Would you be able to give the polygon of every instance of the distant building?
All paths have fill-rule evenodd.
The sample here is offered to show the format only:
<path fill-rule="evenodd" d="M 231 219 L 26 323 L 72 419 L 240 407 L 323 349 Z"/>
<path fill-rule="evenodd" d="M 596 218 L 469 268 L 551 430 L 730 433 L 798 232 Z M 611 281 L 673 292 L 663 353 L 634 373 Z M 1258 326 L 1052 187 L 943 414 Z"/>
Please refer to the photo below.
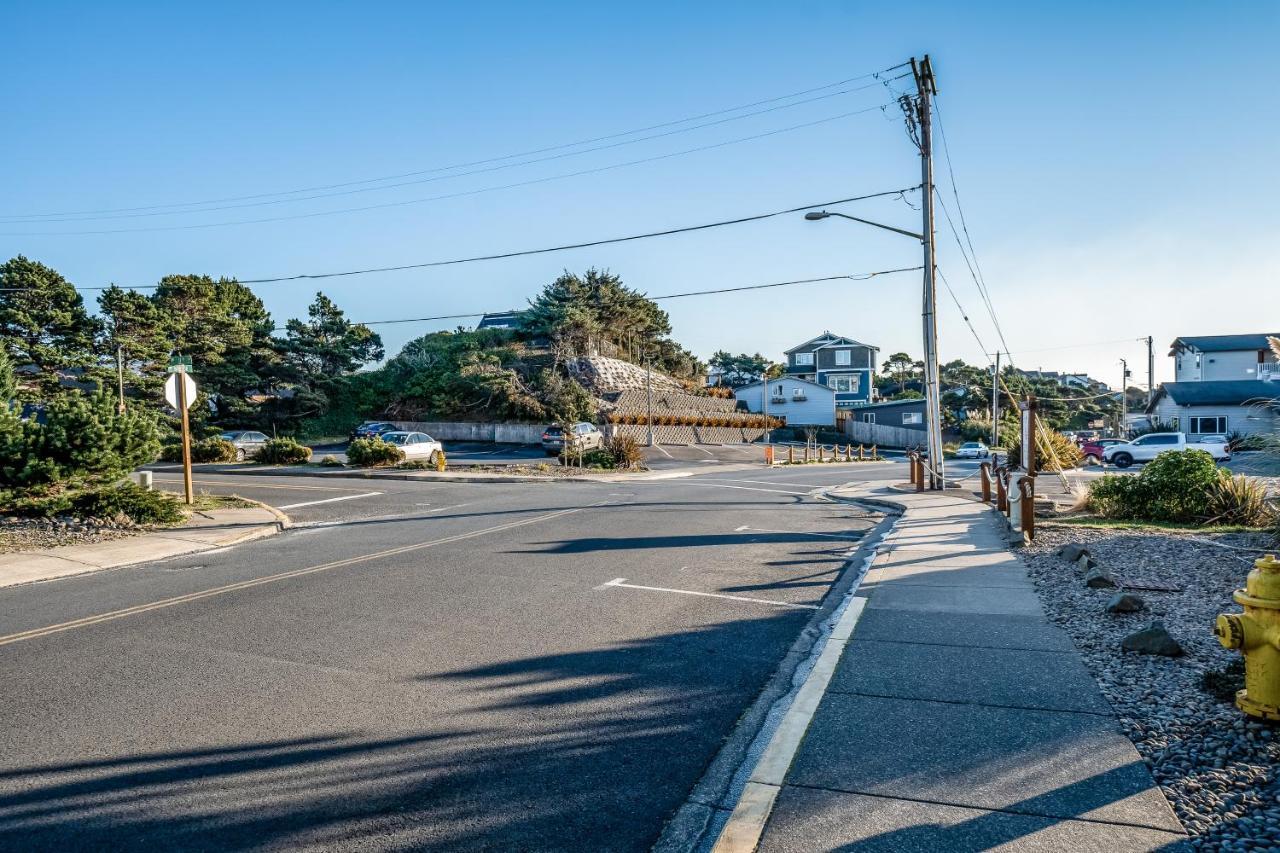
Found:
<path fill-rule="evenodd" d="M 765 409 L 764 393 L 767 387 L 768 398 L 767 411 L 770 416 L 785 418 L 788 426 L 834 426 L 836 422 L 837 392 L 830 386 L 791 376 L 786 376 L 764 382 L 759 381 L 739 387 L 734 392 L 735 398 L 752 413 L 763 413 Z"/>
<path fill-rule="evenodd" d="M 800 379 L 829 387 L 835 392 L 835 408 L 863 407 L 874 400 L 874 378 L 877 347 L 859 342 L 853 339 L 824 332 L 823 334 L 786 351 L 785 377 Z"/>
<path fill-rule="evenodd" d="M 1173 341 L 1169 355 L 1175 359 L 1175 382 L 1226 380 L 1267 380 L 1280 379 L 1280 366 L 1267 341 L 1268 336 L 1280 338 L 1280 332 L 1251 334 L 1181 337 Z"/>
<path fill-rule="evenodd" d="M 915 430 L 925 433 L 927 417 L 927 404 L 925 399 L 906 399 L 902 400 L 879 402 L 862 407 L 849 414 L 852 420 L 884 426 L 889 426 Z"/>
<path fill-rule="evenodd" d="M 477 330 L 486 329 L 507 329 L 514 330 L 520 327 L 524 311 L 509 311 L 508 312 L 488 313 L 483 315 L 476 327 Z"/>
<path fill-rule="evenodd" d="M 1096 389 L 1104 391 L 1109 389 L 1107 385 L 1092 379 L 1085 373 L 1071 373 L 1055 371 L 1031 370 L 1018 370 L 1017 372 L 1022 376 L 1029 379 L 1052 381 L 1063 387 L 1085 390 Z"/>

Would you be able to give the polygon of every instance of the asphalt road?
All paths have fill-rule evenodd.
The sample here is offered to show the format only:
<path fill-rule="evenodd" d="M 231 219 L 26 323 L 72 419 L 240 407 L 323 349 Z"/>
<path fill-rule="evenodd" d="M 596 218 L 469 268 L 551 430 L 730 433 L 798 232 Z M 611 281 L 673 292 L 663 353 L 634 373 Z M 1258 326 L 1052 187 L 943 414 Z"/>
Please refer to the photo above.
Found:
<path fill-rule="evenodd" d="M 288 509 L 301 527 L 272 539 L 163 562 L 0 591 L 0 850 L 210 849 L 646 850 L 701 776 L 722 742 L 769 679 L 875 518 L 814 496 L 822 488 L 850 481 L 902 477 L 900 463 L 836 468 L 713 470 L 683 479 L 618 483 L 515 484 L 371 481 L 202 475 L 200 488 L 237 491 Z"/>

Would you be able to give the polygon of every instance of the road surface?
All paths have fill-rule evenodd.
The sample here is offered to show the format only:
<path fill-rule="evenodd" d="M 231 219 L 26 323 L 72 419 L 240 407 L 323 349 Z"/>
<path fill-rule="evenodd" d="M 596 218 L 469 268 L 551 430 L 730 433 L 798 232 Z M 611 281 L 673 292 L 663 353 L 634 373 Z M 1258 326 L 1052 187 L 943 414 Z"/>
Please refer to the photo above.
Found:
<path fill-rule="evenodd" d="M 851 467 L 712 470 L 682 479 L 612 483 L 449 483 L 201 475 L 200 489 L 241 493 L 286 508 L 300 526 L 280 536 L 215 553 L 0 590 L 0 849 L 647 850 L 776 669 L 843 567 L 847 554 L 877 521 L 857 508 L 818 499 L 821 489 L 853 480 L 903 479 L 900 462 Z"/>

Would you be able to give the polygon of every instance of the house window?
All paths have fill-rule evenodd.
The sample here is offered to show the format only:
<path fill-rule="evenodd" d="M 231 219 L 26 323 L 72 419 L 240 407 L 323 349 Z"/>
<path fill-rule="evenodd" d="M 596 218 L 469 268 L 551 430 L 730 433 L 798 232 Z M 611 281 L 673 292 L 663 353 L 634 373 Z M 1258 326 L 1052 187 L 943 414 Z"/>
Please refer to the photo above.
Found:
<path fill-rule="evenodd" d="M 814 363 L 814 355 L 811 351 L 806 353 L 796 353 L 794 357 L 796 366 L 812 366 Z"/>
<path fill-rule="evenodd" d="M 916 424 L 923 424 L 923 414 L 919 412 L 907 412 L 902 414 L 902 421 L 903 425 Z"/>
<path fill-rule="evenodd" d="M 1223 416 L 1216 417 L 1194 416 L 1189 418 L 1190 426 L 1190 432 L 1194 434 L 1210 434 L 1225 433 L 1227 430 L 1227 418 Z"/>
<path fill-rule="evenodd" d="M 828 386 L 838 393 L 858 393 L 860 388 L 860 374 L 848 375 L 827 376 L 827 382 Z"/>
<path fill-rule="evenodd" d="M 835 350 L 834 355 L 835 359 L 834 363 L 838 366 L 851 366 L 851 350 Z"/>
<path fill-rule="evenodd" d="M 865 423 L 875 423 L 876 421 L 875 413 L 862 413 L 862 421 Z"/>

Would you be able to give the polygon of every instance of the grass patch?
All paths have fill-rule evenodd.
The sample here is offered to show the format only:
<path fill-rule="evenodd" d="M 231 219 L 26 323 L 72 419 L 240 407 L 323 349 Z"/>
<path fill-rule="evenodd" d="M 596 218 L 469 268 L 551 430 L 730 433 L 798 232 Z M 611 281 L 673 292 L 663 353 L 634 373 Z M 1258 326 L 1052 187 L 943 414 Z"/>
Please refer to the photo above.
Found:
<path fill-rule="evenodd" d="M 253 508 L 262 506 L 258 503 L 235 495 L 216 495 L 205 493 L 198 493 L 193 496 L 193 503 L 190 508 L 194 510 L 212 510 L 230 508 Z"/>
<path fill-rule="evenodd" d="M 1041 521 L 1037 524 L 1044 526 L 1060 526 L 1083 527 L 1117 530 L 1149 530 L 1209 533 L 1259 533 L 1268 532 L 1270 528 L 1264 527 L 1237 525 L 1206 525 L 1193 523 L 1171 522 L 1158 522 L 1110 519 L 1092 515 L 1084 515 L 1073 517 L 1060 517 L 1050 521 Z"/>

